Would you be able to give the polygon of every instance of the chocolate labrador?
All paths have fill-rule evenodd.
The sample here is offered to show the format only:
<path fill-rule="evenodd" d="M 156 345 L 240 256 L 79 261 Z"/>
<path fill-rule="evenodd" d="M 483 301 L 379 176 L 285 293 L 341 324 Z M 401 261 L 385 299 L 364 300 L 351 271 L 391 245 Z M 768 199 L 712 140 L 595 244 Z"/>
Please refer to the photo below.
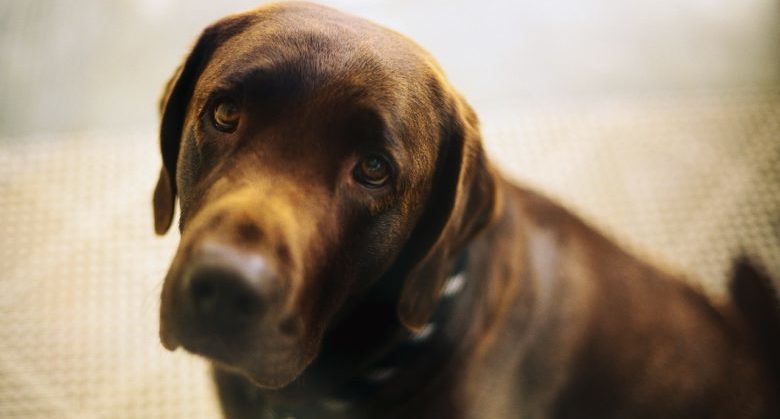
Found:
<path fill-rule="evenodd" d="M 504 180 L 485 158 L 476 114 L 451 86 L 432 57 L 407 38 L 369 22 L 321 6 L 287 2 L 228 17 L 207 28 L 168 85 L 161 104 L 161 146 L 163 165 L 154 195 L 155 229 L 161 235 L 169 229 L 179 196 L 181 241 L 163 286 L 160 335 L 163 345 L 172 351 L 180 346 L 211 361 L 225 417 L 239 418 L 780 418 L 779 319 L 770 281 L 745 262 L 737 264 L 729 303 L 715 303 L 687 284 L 631 256 L 562 207 L 539 194 Z"/>

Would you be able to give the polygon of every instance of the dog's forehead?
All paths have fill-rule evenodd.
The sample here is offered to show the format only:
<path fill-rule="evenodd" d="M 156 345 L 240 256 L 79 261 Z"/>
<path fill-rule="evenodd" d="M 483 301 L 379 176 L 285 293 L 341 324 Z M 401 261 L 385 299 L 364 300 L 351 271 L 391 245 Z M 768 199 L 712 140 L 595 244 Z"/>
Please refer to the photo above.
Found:
<path fill-rule="evenodd" d="M 365 19 L 323 6 L 307 3 L 282 3 L 264 7 L 248 12 L 250 24 L 246 25 L 242 31 L 227 41 L 228 48 L 243 55 L 269 53 L 279 59 L 293 61 L 297 59 L 316 60 L 324 71 L 337 69 L 355 61 L 371 60 L 390 68 L 400 76 L 418 78 L 417 71 L 426 71 L 429 64 L 433 61 L 427 53 L 409 38 Z"/>
<path fill-rule="evenodd" d="M 207 95 L 211 90 L 228 89 L 263 77 L 275 83 L 275 88 L 293 90 L 300 95 L 325 94 L 332 96 L 349 96 L 350 100 L 360 99 L 373 104 L 402 107 L 408 102 L 419 102 L 429 99 L 431 86 L 439 85 L 441 77 L 438 67 L 426 52 L 411 41 L 401 35 L 365 20 L 326 7 L 303 3 L 293 3 L 261 8 L 249 13 L 250 23 L 218 45 L 202 72 L 196 95 Z"/>

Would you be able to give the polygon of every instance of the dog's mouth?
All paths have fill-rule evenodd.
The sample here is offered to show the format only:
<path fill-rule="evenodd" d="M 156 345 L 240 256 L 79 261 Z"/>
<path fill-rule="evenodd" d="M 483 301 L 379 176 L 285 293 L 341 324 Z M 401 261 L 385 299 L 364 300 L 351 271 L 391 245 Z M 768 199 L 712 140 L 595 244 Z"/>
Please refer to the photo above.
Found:
<path fill-rule="evenodd" d="M 261 325 L 253 331 L 245 331 L 230 333 L 217 333 L 205 325 L 194 325 L 190 323 L 174 320 L 173 324 L 167 321 L 161 321 L 160 337 L 162 345 L 167 349 L 173 351 L 180 347 L 189 352 L 203 357 L 224 369 L 244 375 L 259 387 L 270 389 L 280 389 L 299 376 L 314 357 L 305 351 L 302 337 L 300 333 L 300 321 L 289 318 L 270 331 L 267 325 Z"/>

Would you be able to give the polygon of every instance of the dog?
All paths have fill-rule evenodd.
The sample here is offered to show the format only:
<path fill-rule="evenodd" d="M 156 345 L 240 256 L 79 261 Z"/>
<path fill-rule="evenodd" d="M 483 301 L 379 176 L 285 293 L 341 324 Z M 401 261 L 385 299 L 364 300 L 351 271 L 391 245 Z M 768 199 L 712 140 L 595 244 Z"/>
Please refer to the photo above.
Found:
<path fill-rule="evenodd" d="M 178 197 L 181 241 L 164 282 L 161 298 L 160 337 L 165 349 L 182 347 L 211 361 L 223 414 L 231 418 L 780 418 L 780 318 L 771 281 L 744 258 L 736 263 L 728 301 L 716 302 L 682 281 L 634 257 L 561 206 L 538 193 L 505 180 L 489 162 L 482 147 L 477 116 L 429 54 L 403 36 L 362 19 L 309 3 L 282 3 L 230 16 L 206 28 L 167 86 L 160 105 L 162 166 L 153 199 L 155 231 L 163 235 L 171 226 Z"/>

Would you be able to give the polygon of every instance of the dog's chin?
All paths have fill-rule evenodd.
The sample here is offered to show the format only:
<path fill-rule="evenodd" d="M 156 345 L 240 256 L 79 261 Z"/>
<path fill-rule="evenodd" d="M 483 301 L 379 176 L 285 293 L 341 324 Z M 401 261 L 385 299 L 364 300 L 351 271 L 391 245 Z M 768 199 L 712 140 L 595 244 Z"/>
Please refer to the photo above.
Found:
<path fill-rule="evenodd" d="M 252 384 L 262 389 L 271 390 L 279 390 L 284 388 L 300 376 L 305 369 L 305 365 L 303 367 L 287 369 L 286 371 L 278 371 L 272 375 L 268 374 L 267 371 L 240 371 L 245 377 L 249 379 Z"/>
<path fill-rule="evenodd" d="M 268 361 L 255 359 L 247 362 L 234 363 L 229 360 L 206 357 L 214 363 L 217 367 L 246 377 L 251 383 L 260 388 L 270 390 L 278 390 L 285 387 L 299 377 L 312 360 L 301 357 L 296 357 L 286 356 L 282 359 L 271 356 Z"/>
<path fill-rule="evenodd" d="M 299 377 L 313 359 L 301 350 L 302 345 L 290 342 L 286 344 L 269 347 L 269 345 L 231 345 L 216 339 L 201 339 L 193 340 L 184 338 L 180 343 L 183 348 L 189 352 L 203 357 L 214 364 L 219 368 L 245 376 L 255 385 L 264 389 L 275 390 L 283 388 Z"/>

